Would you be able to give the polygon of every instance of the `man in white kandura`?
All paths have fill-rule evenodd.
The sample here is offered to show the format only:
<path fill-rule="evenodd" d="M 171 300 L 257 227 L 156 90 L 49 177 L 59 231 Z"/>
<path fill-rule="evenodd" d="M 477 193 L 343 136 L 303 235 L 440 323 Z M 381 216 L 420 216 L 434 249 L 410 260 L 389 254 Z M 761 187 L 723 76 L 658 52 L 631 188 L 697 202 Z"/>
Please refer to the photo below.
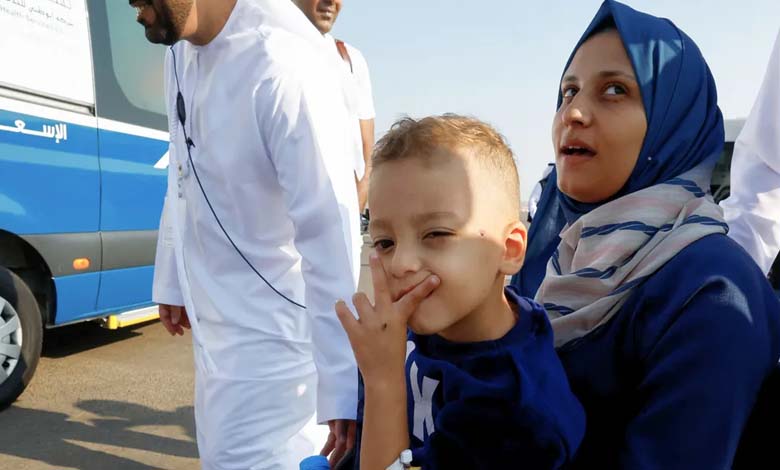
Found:
<path fill-rule="evenodd" d="M 729 235 L 743 246 L 764 271 L 768 273 L 780 250 L 780 32 L 775 43 L 764 80 L 753 107 L 735 144 L 731 170 L 731 193 L 729 198 L 721 203 L 730 229 Z"/>
<path fill-rule="evenodd" d="M 355 177 L 358 189 L 359 204 L 361 213 L 366 206 L 371 168 L 370 162 L 374 144 L 374 129 L 375 111 L 372 94 L 372 89 L 368 65 L 362 53 L 355 47 L 339 39 L 334 38 L 330 33 L 342 7 L 342 0 L 293 0 L 314 26 L 328 39 L 333 53 L 340 57 L 342 74 L 348 90 L 348 108 L 353 117 L 354 139 Z"/>
<path fill-rule="evenodd" d="M 160 306 L 161 321 L 171 334 L 183 334 L 182 328 L 192 327 L 196 373 L 195 406 L 198 445 L 203 469 L 295 469 L 300 458 L 317 450 L 299 433 L 316 408 L 319 423 L 328 423 L 337 445 L 331 456 L 336 461 L 346 450 L 348 438 L 354 435 L 357 372 L 351 350 L 333 308 L 335 300 L 349 298 L 355 290 L 359 257 L 358 208 L 352 163 L 348 157 L 346 93 L 338 93 L 340 63 L 328 51 L 333 47 L 288 0 L 131 0 L 151 42 L 173 45 L 167 55 L 165 80 L 170 132 L 170 164 L 168 188 L 159 235 L 153 297 Z"/>

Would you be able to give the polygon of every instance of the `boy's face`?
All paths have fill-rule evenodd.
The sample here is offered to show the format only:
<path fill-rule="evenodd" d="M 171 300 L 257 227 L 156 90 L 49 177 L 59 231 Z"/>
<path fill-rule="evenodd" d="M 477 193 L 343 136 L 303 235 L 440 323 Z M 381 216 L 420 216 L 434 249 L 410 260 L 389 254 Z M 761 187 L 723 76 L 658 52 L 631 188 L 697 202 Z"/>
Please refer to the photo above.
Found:
<path fill-rule="evenodd" d="M 370 234 L 387 276 L 389 287 L 395 301 L 431 274 L 437 275 L 442 282 L 410 318 L 409 327 L 418 334 L 438 334 L 452 341 L 471 341 L 469 335 L 481 327 L 473 322 L 489 321 L 491 310 L 498 308 L 504 300 L 502 292 L 505 276 L 516 272 L 522 261 L 525 245 L 525 230 L 502 201 L 508 199 L 500 184 L 475 160 L 465 158 L 457 151 L 439 150 L 426 162 L 416 158 L 381 163 L 372 174 L 369 193 L 369 205 L 371 209 Z M 521 253 L 517 253 L 517 246 L 507 250 L 507 239 L 513 231 L 516 239 L 518 229 L 522 232 Z"/>

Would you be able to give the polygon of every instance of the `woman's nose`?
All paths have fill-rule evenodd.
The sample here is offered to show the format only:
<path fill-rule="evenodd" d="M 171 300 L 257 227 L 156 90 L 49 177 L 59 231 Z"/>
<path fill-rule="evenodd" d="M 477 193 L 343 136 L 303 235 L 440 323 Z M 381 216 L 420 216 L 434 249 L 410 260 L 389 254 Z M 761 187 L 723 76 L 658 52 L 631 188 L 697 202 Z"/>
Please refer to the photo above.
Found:
<path fill-rule="evenodd" d="M 581 98 L 577 94 L 563 111 L 561 117 L 563 124 L 569 126 L 574 125 L 589 126 L 592 119 L 588 104 L 586 99 Z"/>

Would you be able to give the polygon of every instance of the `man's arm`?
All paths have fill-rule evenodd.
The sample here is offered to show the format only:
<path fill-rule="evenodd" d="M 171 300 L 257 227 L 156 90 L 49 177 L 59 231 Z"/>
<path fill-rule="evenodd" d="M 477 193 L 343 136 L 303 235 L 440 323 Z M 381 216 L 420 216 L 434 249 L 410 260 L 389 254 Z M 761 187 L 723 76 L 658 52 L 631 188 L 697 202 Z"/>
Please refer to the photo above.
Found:
<path fill-rule="evenodd" d="M 364 211 L 367 200 L 368 186 L 371 170 L 371 160 L 375 139 L 375 113 L 369 69 L 366 60 L 360 51 L 348 45 L 353 64 L 353 71 L 357 88 L 357 111 L 361 134 L 364 165 L 363 175 L 358 175 L 358 191 L 360 212 Z"/>
<path fill-rule="evenodd" d="M 184 305 L 182 294 L 179 286 L 174 245 L 173 226 L 174 221 L 167 195 L 164 202 L 159 226 L 154 269 L 152 299 L 155 303 L 171 305 Z"/>
<path fill-rule="evenodd" d="M 176 223 L 176 214 L 172 213 L 171 197 L 177 197 L 175 193 L 173 195 L 168 183 L 172 172 L 176 170 L 169 164 L 174 154 L 174 147 L 173 140 L 176 136 L 175 121 L 169 118 L 169 131 L 168 160 L 165 196 L 159 224 L 155 261 L 152 300 L 158 304 L 183 306 L 184 302 L 179 284 L 174 243 L 174 223 Z M 164 69 L 165 73 L 164 88 L 164 95 L 166 99 L 166 110 L 169 117 L 176 112 L 171 109 L 171 101 L 169 97 L 170 87 L 169 83 L 174 79 L 172 56 L 171 50 L 166 50 Z"/>
<path fill-rule="evenodd" d="M 173 218 L 170 207 L 168 196 L 166 196 L 164 202 L 158 234 L 153 283 L 152 300 L 157 303 L 161 323 L 171 335 L 183 335 L 183 328 L 189 329 L 190 325 L 186 312 L 182 295 L 179 285 L 173 234 Z"/>
<path fill-rule="evenodd" d="M 183 329 L 190 327 L 179 282 L 175 250 L 174 227 L 176 214 L 172 213 L 172 204 L 169 197 L 170 189 L 166 182 L 166 191 L 158 233 L 154 272 L 152 300 L 157 303 L 161 323 L 171 335 L 183 335 Z M 165 58 L 165 78 L 164 83 L 167 113 L 170 117 L 172 112 L 170 105 L 169 93 L 170 89 L 169 83 L 173 78 L 173 63 L 171 59 L 171 51 L 167 50 Z M 168 157 L 169 163 L 174 150 L 173 140 L 176 135 L 176 128 L 171 125 L 169 140 Z M 175 169 L 169 164 L 167 170 L 169 174 Z M 169 124 L 176 121 L 169 120 Z"/>
<path fill-rule="evenodd" d="M 349 226 L 358 222 L 350 218 L 349 204 L 357 206 L 351 163 L 345 158 L 346 136 L 343 125 L 346 121 L 346 109 L 341 115 L 339 102 L 322 73 L 315 75 L 297 70 L 263 82 L 256 88 L 254 102 L 258 125 L 268 153 L 275 167 L 287 210 L 295 229 L 295 245 L 302 257 L 302 273 L 304 278 L 306 311 L 312 320 L 312 338 L 314 345 L 314 358 L 318 373 L 318 422 L 323 423 L 333 419 L 355 419 L 357 399 L 357 368 L 346 337 L 333 309 L 336 299 L 349 297 L 356 289 L 355 274 L 352 270 L 352 234 Z"/>
<path fill-rule="evenodd" d="M 359 120 L 363 150 L 364 168 L 363 177 L 357 183 L 360 213 L 364 211 L 367 202 L 368 192 L 368 187 L 371 171 L 371 158 L 373 150 L 375 134 L 374 118 L 369 119 L 363 119 Z"/>
<path fill-rule="evenodd" d="M 779 32 L 764 80 L 753 108 L 735 144 L 731 168 L 731 196 L 721 204 L 730 227 L 729 235 L 743 247 L 759 265 L 764 273 L 768 272 L 780 249 L 780 136 L 780 62 L 780 36 Z"/>

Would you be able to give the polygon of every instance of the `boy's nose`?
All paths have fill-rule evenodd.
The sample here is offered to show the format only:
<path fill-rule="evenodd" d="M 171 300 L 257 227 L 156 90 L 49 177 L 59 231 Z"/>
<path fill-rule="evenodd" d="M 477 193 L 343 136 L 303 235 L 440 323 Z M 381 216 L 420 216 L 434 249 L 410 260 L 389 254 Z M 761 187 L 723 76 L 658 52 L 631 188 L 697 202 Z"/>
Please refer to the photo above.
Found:
<path fill-rule="evenodd" d="M 415 249 L 400 249 L 400 247 L 396 247 L 390 265 L 389 274 L 398 279 L 417 272 L 421 269 L 421 261 Z"/>

